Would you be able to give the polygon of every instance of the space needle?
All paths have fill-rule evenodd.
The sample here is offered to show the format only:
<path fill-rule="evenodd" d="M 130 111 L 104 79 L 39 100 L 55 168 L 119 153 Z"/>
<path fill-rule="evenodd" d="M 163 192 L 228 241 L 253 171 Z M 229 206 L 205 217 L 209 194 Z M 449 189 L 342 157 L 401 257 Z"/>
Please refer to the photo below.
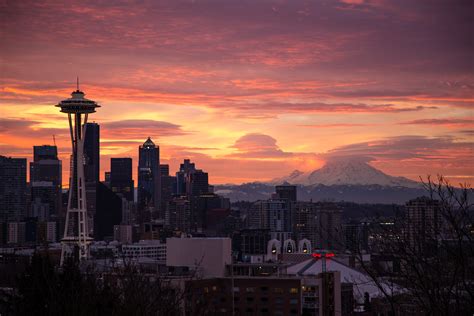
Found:
<path fill-rule="evenodd" d="M 71 170 L 69 186 L 69 193 L 65 225 L 64 231 L 64 235 L 61 241 L 62 246 L 61 259 L 61 267 L 66 257 L 72 257 L 80 261 L 89 258 L 89 245 L 93 239 L 89 236 L 85 182 L 84 167 L 85 163 L 84 154 L 84 142 L 88 115 L 95 112 L 97 107 L 101 107 L 96 102 L 85 98 L 85 93 L 79 90 L 79 79 L 77 79 L 77 90 L 72 92 L 71 97 L 58 103 L 56 106 L 61 108 L 61 112 L 67 113 L 72 144 Z"/>

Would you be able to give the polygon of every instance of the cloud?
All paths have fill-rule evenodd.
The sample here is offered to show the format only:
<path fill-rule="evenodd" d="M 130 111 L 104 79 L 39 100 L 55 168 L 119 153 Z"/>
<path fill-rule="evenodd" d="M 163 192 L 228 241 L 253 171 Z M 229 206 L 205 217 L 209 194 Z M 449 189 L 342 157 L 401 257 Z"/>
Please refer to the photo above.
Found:
<path fill-rule="evenodd" d="M 474 162 L 474 155 L 469 157 L 470 154 L 474 154 L 474 142 L 461 142 L 453 137 L 437 137 L 415 136 L 397 136 L 374 141 L 357 143 L 338 147 L 329 151 L 326 156 L 328 157 L 351 156 L 356 156 L 369 157 L 377 159 L 412 159 L 435 160 L 455 160 L 458 156 L 461 160 L 468 158 Z"/>
<path fill-rule="evenodd" d="M 25 119 L 0 118 L 0 133 L 14 133 L 20 130 L 30 129 L 32 127 L 39 123 L 39 122 L 29 120 Z"/>
<path fill-rule="evenodd" d="M 473 127 L 474 125 L 474 119 L 470 118 L 463 119 L 459 118 L 444 118 L 440 119 L 421 119 L 403 122 L 399 124 L 406 125 L 428 125 L 435 126 L 456 127 Z"/>
<path fill-rule="evenodd" d="M 257 133 L 251 133 L 243 136 L 236 140 L 232 148 L 236 148 L 237 152 L 229 155 L 233 157 L 252 158 L 280 158 L 285 157 L 292 156 L 292 153 L 288 153 L 283 151 L 278 147 L 276 139 L 268 135 Z"/>
<path fill-rule="evenodd" d="M 143 138 L 144 139 L 149 136 L 156 138 L 185 135 L 188 132 L 183 131 L 180 125 L 162 121 L 150 120 L 131 119 L 129 120 L 125 120 L 102 123 L 104 135 L 108 138 L 125 139 Z"/>

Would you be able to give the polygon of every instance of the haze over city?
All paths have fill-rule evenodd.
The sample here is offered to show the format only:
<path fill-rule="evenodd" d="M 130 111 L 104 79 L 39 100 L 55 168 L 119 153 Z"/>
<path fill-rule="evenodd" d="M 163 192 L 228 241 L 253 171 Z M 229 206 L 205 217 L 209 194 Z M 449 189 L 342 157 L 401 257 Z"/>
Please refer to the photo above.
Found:
<path fill-rule="evenodd" d="M 102 107 L 91 119 L 101 124 L 101 179 L 108 168 L 111 157 L 133 157 L 135 178 L 138 148 L 149 136 L 160 146 L 162 162 L 176 170 L 183 158 L 189 158 L 208 172 L 212 183 L 238 183 L 268 180 L 290 174 L 293 170 L 312 171 L 335 157 L 361 157 L 388 174 L 417 180 L 419 176 L 443 174 L 454 183 L 470 182 L 474 179 L 473 120 L 472 5 L 467 1 L 423 1 L 344 0 L 340 1 L 277 1 L 273 2 L 237 1 L 187 1 L 166 3 L 154 1 L 81 1 L 62 3 L 54 1 L 7 1 L 0 5 L 1 71 L 0 80 L 0 152 L 4 155 L 32 158 L 32 145 L 52 144 L 54 134 L 62 160 L 68 161 L 71 150 L 67 119 L 52 106 L 75 90 L 77 75 L 86 97 L 98 101 Z M 63 185 L 68 186 L 68 168 L 64 168 Z"/>

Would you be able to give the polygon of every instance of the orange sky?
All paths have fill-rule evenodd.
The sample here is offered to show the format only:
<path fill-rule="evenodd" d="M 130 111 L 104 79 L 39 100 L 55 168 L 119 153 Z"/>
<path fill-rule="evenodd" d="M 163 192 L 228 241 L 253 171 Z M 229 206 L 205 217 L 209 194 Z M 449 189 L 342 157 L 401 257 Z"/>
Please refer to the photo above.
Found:
<path fill-rule="evenodd" d="M 32 158 L 32 145 L 51 144 L 54 133 L 65 167 L 70 153 L 67 119 L 53 105 L 67 97 L 75 87 L 76 74 L 81 77 L 81 88 L 89 98 L 97 101 L 103 106 L 90 118 L 101 125 L 101 172 L 108 171 L 111 157 L 132 157 L 136 166 L 138 147 L 149 135 L 160 146 L 163 163 L 169 163 L 173 172 L 184 158 L 190 158 L 201 168 L 209 172 L 211 183 L 236 183 L 267 180 L 289 174 L 294 169 L 308 171 L 319 167 L 329 158 L 343 156 L 365 157 L 376 167 L 390 174 L 416 179 L 420 176 L 443 174 L 456 183 L 474 181 L 474 118 L 473 109 L 474 89 L 471 4 L 456 3 L 399 1 L 298 1 L 252 2 L 230 1 L 217 2 L 199 1 L 170 2 L 140 1 L 86 1 L 64 4 L 53 1 L 10 1 L 0 5 L 0 155 Z M 64 169 L 65 184 L 68 170 Z"/>

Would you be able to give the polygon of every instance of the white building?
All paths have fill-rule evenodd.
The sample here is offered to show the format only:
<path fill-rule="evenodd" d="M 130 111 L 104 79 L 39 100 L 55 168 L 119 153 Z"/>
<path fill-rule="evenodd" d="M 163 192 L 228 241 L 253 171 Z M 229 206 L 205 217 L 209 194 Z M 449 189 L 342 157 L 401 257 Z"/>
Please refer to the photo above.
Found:
<path fill-rule="evenodd" d="M 164 264 L 167 260 L 167 245 L 162 243 L 158 240 L 141 240 L 140 242 L 132 244 L 122 246 L 122 255 L 126 258 L 137 258 L 135 259 L 144 258 L 148 258 L 156 260 L 160 263 Z"/>
<path fill-rule="evenodd" d="M 187 267 L 193 270 L 197 270 L 199 276 L 204 277 L 222 277 L 225 273 L 225 265 L 232 263 L 231 250 L 231 238 L 167 238 L 167 251 L 166 266 Z"/>

